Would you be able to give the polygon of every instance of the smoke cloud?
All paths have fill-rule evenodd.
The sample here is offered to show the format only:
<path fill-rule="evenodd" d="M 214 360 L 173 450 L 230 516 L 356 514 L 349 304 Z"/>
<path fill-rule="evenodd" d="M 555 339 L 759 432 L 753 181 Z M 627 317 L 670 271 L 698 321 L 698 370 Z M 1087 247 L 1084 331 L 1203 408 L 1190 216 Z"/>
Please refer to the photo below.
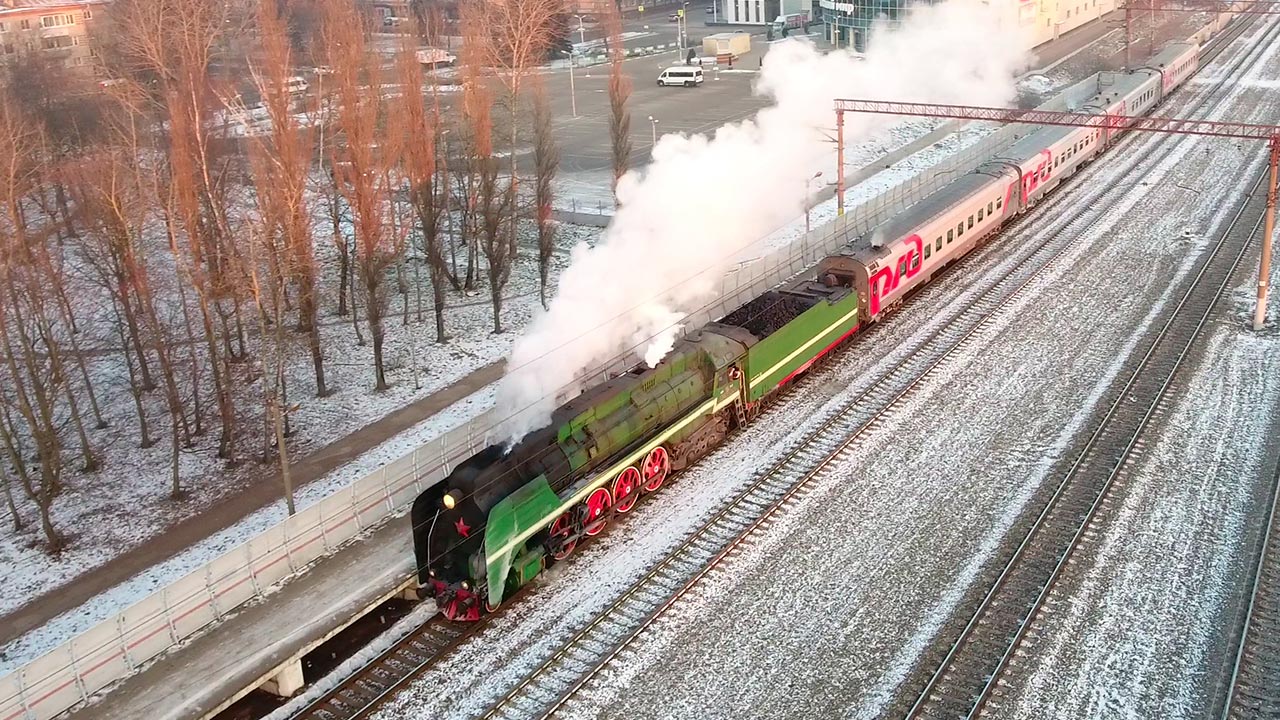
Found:
<path fill-rule="evenodd" d="M 582 373 L 616 357 L 638 357 L 652 367 L 672 348 L 686 314 L 711 300 L 727 267 L 771 232 L 801 215 L 815 172 L 824 171 L 824 180 L 834 180 L 833 99 L 854 98 L 1005 106 L 1015 95 L 1013 77 L 1024 65 L 1023 43 L 1014 28 L 1002 28 L 993 10 L 976 0 L 956 0 L 912 10 L 898 29 L 878 28 L 863 57 L 846 51 L 822 53 L 803 40 L 788 40 L 771 46 L 754 92 L 774 101 L 752 120 L 722 126 L 713 136 L 672 134 L 660 138 L 648 168 L 627 174 L 618 185 L 619 208 L 599 244 L 576 246 L 548 310 L 535 318 L 525 335 L 516 341 L 507 372 L 498 389 L 497 408 L 508 420 L 502 430 L 512 443 L 547 422 L 560 397 L 577 393 Z M 896 120 L 887 116 L 846 115 L 846 143 L 856 143 Z"/>

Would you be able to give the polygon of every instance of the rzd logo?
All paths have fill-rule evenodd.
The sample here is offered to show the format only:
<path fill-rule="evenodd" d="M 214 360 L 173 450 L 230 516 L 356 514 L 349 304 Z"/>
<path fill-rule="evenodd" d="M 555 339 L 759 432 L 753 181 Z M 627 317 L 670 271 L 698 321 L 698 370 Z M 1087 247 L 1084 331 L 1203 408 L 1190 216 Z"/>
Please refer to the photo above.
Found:
<path fill-rule="evenodd" d="M 913 234 L 903 241 L 909 246 L 906 252 L 898 257 L 896 262 L 890 266 L 883 267 L 870 278 L 869 289 L 870 315 L 874 317 L 881 312 L 882 299 L 896 291 L 904 274 L 908 278 L 915 276 L 922 268 L 923 242 L 919 235 Z"/>

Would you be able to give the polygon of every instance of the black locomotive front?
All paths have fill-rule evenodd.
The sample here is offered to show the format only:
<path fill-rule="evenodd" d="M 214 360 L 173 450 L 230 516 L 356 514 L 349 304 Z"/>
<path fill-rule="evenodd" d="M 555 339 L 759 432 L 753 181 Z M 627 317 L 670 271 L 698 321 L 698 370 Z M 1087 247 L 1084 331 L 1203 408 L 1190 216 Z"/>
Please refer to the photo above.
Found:
<path fill-rule="evenodd" d="M 568 475 L 568 465 L 550 430 L 543 430 L 532 434 L 507 453 L 501 445 L 490 446 L 457 466 L 448 477 L 421 493 L 412 504 L 411 516 L 418 585 L 435 599 L 442 612 L 451 619 L 474 620 L 479 618 L 484 600 L 477 585 L 485 576 L 483 545 L 484 528 L 490 510 L 500 501 L 537 476 L 563 477 Z"/>

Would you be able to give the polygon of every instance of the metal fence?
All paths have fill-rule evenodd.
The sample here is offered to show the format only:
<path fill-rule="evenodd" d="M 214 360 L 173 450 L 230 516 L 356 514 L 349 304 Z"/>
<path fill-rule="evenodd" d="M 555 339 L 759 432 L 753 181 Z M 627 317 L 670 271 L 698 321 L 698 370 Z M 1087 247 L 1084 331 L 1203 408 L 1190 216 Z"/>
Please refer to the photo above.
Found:
<path fill-rule="evenodd" d="M 310 564 L 406 508 L 418 493 L 447 475 L 452 467 L 485 447 L 497 419 L 491 410 L 318 502 L 129 607 L 0 680 L 0 720 L 48 720 L 137 671 L 140 667 L 245 603 L 261 597 L 273 587 L 307 569 Z M 716 297 L 686 317 L 685 326 L 691 329 L 721 317 L 770 288 L 796 276 L 833 251 L 954 178 L 953 172 L 970 168 L 1013 141 L 1017 128 L 1013 126 L 998 131 L 905 181 L 851 207 L 846 214 L 791 243 L 746 262 L 723 277 Z M 596 369 L 592 375 L 626 372 L 630 361 L 619 360 Z"/>

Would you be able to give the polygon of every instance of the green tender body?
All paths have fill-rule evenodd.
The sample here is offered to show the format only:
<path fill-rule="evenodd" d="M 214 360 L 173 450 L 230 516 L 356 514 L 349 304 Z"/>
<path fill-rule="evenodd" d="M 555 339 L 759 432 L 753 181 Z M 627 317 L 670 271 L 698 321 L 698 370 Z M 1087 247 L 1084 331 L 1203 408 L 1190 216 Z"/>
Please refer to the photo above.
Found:
<path fill-rule="evenodd" d="M 822 300 L 749 349 L 746 373 L 749 379 L 750 399 L 753 403 L 768 394 L 793 373 L 806 366 L 832 345 L 853 331 L 859 325 L 858 300 L 856 293 L 849 292 L 832 304 Z"/>

